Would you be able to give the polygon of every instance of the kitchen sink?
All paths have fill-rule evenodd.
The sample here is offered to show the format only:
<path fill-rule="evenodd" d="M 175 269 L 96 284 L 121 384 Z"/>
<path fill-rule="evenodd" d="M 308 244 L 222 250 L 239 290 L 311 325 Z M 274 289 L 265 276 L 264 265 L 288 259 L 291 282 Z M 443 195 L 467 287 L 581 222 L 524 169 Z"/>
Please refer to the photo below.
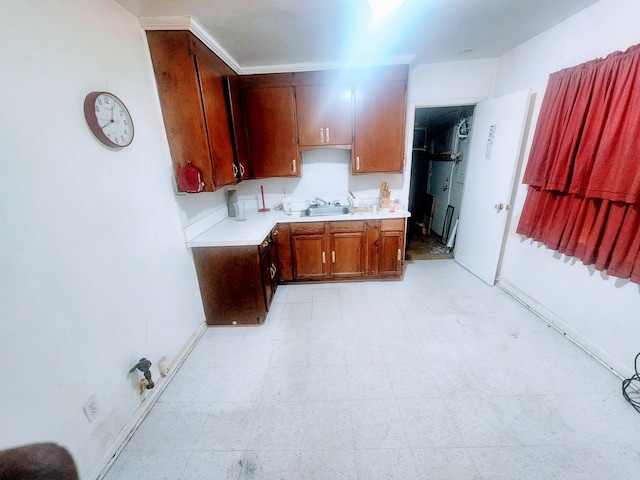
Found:
<path fill-rule="evenodd" d="M 321 206 L 317 207 L 311 207 L 301 212 L 300 216 L 309 217 L 322 216 L 343 215 L 349 213 L 349 208 L 341 206 Z"/>

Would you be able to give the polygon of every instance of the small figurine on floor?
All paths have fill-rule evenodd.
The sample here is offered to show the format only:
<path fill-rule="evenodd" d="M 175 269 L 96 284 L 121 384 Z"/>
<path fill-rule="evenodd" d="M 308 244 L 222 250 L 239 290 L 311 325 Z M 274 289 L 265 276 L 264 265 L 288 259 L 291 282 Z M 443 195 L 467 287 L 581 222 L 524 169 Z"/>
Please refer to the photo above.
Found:
<path fill-rule="evenodd" d="M 154 383 L 152 380 L 150 369 L 152 362 L 145 358 L 141 358 L 137 364 L 128 372 L 133 373 L 136 369 L 140 370 L 143 374 L 147 382 L 146 389 L 151 389 L 154 387 Z"/>

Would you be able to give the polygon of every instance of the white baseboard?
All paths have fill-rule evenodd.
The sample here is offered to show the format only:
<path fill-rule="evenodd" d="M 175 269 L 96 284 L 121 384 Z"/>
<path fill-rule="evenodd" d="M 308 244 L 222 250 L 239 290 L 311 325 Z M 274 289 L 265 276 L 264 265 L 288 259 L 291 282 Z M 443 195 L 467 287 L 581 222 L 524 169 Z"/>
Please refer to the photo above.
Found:
<path fill-rule="evenodd" d="M 154 387 L 142 401 L 129 420 L 123 427 L 120 433 L 114 440 L 109 448 L 101 460 L 88 477 L 90 479 L 102 479 L 106 474 L 144 419 L 157 401 L 166 387 L 174 376 L 206 330 L 207 326 L 203 321 L 183 347 L 174 360 L 169 366 L 167 376 L 159 378 Z"/>
<path fill-rule="evenodd" d="M 621 364 L 616 360 L 586 338 L 578 331 L 556 314 L 549 310 L 508 281 L 500 278 L 496 284 L 507 293 L 572 342 L 621 379 L 631 376 L 634 372 L 630 371 L 629 368 Z"/>

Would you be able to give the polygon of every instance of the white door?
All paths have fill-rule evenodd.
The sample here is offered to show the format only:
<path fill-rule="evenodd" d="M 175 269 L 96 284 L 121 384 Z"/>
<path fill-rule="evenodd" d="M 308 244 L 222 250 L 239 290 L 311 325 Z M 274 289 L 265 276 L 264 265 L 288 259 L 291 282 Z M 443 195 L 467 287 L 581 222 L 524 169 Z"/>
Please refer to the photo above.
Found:
<path fill-rule="evenodd" d="M 525 126 L 530 104 L 530 91 L 524 91 L 494 99 L 478 104 L 474 112 L 468 158 L 463 160 L 468 162 L 454 253 L 455 260 L 490 286 L 495 283 L 499 262 L 501 257 L 507 221 L 511 212 L 510 207 L 517 167 L 520 161 Z"/>

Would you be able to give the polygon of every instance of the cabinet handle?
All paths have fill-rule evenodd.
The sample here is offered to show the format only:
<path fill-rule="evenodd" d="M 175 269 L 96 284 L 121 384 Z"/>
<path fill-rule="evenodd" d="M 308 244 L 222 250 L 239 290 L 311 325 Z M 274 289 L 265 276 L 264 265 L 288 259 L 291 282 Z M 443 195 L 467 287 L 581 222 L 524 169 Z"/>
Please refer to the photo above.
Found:
<path fill-rule="evenodd" d="M 244 177 L 245 173 L 245 169 L 242 163 L 238 164 L 240 165 L 240 176 L 243 177 Z"/>
<path fill-rule="evenodd" d="M 276 275 L 277 271 L 277 270 L 276 266 L 272 262 L 270 269 L 270 276 L 272 280 Z"/>
<path fill-rule="evenodd" d="M 274 229 L 273 234 L 273 236 L 277 236 L 279 233 L 278 229 Z"/>
<path fill-rule="evenodd" d="M 330 141 L 330 134 L 329 127 L 326 127 L 326 142 L 329 143 Z"/>
<path fill-rule="evenodd" d="M 325 264 L 326 263 L 326 259 L 325 252 L 322 252 L 322 264 Z"/>
<path fill-rule="evenodd" d="M 324 129 L 322 128 L 320 128 L 320 143 L 324 143 Z"/>
<path fill-rule="evenodd" d="M 358 155 L 356 158 L 356 171 L 359 171 L 360 169 L 360 159 Z"/>
<path fill-rule="evenodd" d="M 293 173 L 296 174 L 297 172 L 296 159 L 293 159 L 292 162 Z"/>
<path fill-rule="evenodd" d="M 401 261 L 401 257 L 402 253 L 400 248 L 398 248 L 397 253 L 397 259 L 399 263 Z"/>
<path fill-rule="evenodd" d="M 236 164 L 234 163 L 233 165 L 232 163 L 234 175 L 235 176 L 237 177 L 239 172 L 238 173 L 238 168 Z"/>
<path fill-rule="evenodd" d="M 336 259 L 335 261 L 335 251 L 332 251 L 332 263 L 335 263 Z"/>

